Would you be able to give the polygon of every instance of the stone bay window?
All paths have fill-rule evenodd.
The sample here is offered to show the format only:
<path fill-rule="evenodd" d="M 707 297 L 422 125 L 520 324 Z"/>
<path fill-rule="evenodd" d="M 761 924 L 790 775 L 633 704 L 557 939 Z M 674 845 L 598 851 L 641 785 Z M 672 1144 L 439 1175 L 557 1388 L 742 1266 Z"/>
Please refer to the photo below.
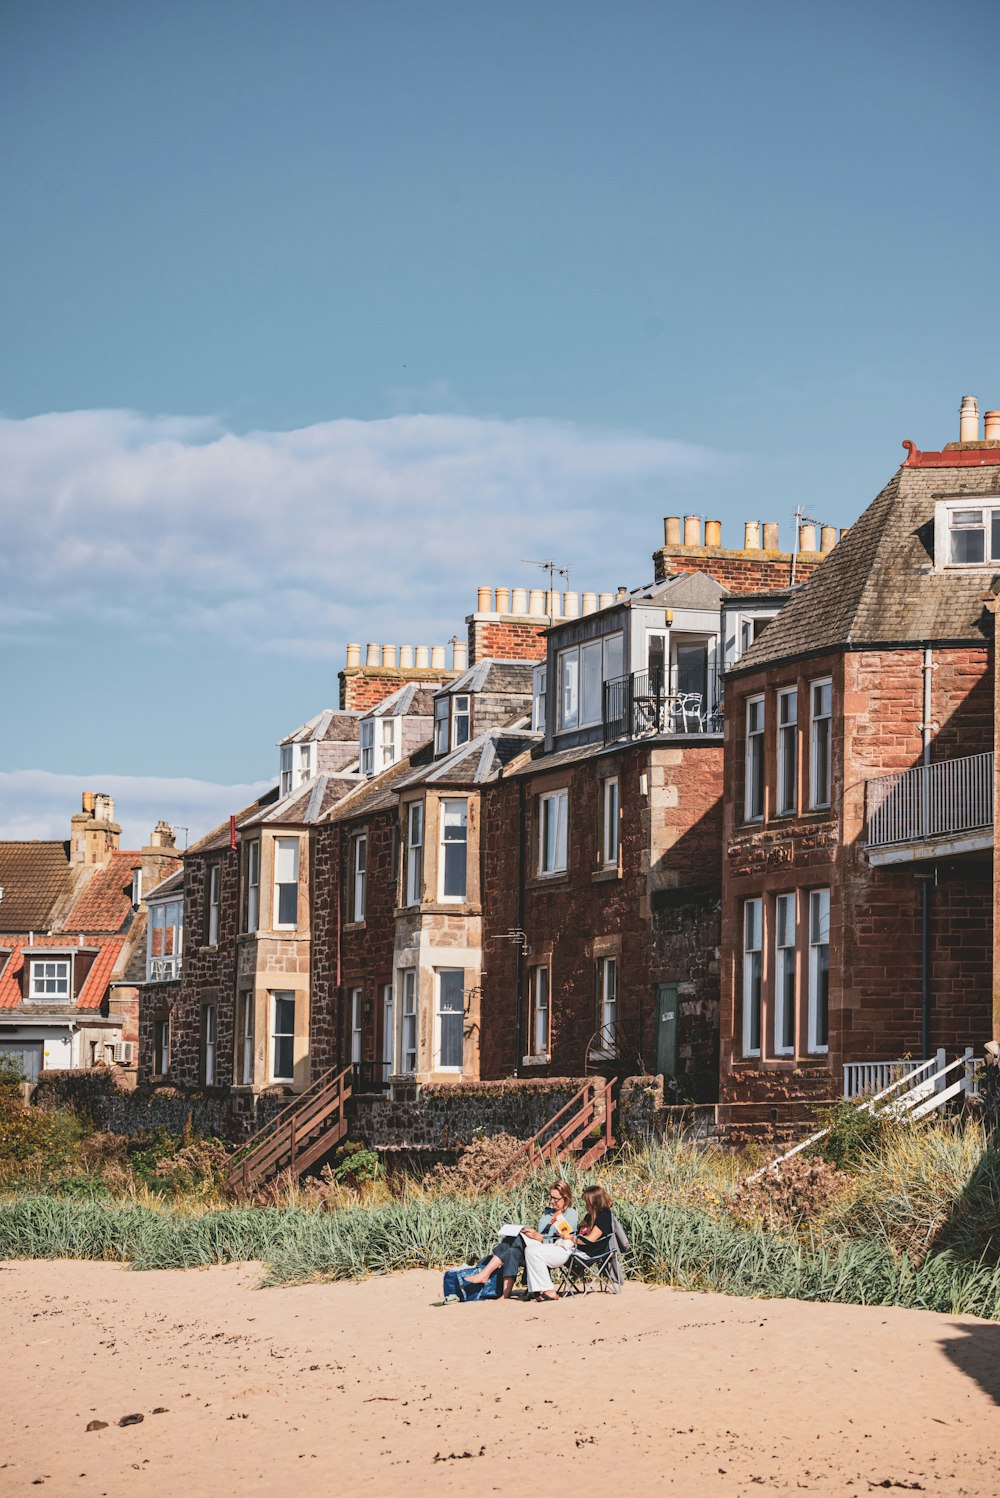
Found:
<path fill-rule="evenodd" d="M 183 891 L 178 891 L 174 897 L 160 901 L 152 899 L 148 900 L 146 980 L 152 982 L 180 978 L 183 948 L 184 910 Z"/>

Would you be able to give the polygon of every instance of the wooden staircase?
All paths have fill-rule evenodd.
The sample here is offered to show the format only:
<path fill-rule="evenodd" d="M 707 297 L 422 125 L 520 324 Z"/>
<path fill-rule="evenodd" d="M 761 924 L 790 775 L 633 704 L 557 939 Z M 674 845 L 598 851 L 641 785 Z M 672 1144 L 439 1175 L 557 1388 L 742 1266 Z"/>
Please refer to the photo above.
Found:
<path fill-rule="evenodd" d="M 266 1125 L 236 1150 L 230 1159 L 225 1183 L 230 1189 L 244 1191 L 288 1169 L 298 1176 L 339 1143 L 347 1133 L 346 1105 L 352 1091 L 352 1067 L 338 1072 L 334 1068 L 324 1073 Z"/>
<path fill-rule="evenodd" d="M 616 1102 L 610 1081 L 595 1077 L 586 1084 L 484 1183 L 483 1190 L 489 1190 L 498 1184 L 511 1185 L 539 1169 L 569 1160 L 582 1170 L 599 1160 L 614 1146 L 613 1119 Z"/>

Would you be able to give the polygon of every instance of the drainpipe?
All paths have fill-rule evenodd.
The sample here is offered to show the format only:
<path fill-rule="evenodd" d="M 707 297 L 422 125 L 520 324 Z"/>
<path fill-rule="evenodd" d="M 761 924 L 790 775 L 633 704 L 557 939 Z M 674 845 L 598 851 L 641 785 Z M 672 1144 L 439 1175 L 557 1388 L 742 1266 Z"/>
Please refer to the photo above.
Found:
<path fill-rule="evenodd" d="M 525 918 L 525 852 L 526 830 L 526 794 L 524 778 L 518 781 L 518 900 L 517 929 L 523 933 Z M 523 1053 L 522 1044 L 523 980 L 524 966 L 523 939 L 516 942 L 516 985 L 514 1038 L 515 1044 L 515 1055 L 513 1059 L 513 1076 L 518 1077 Z"/>
<path fill-rule="evenodd" d="M 922 1060 L 930 1057 L 931 1002 L 930 945 L 931 875 L 924 875 L 921 879 L 921 1035 Z M 928 770 L 931 762 L 932 704 L 932 649 L 926 645 L 923 654 L 923 701 L 922 726 L 924 784 L 922 798 L 925 834 L 929 823 L 927 813 L 929 802 Z"/>

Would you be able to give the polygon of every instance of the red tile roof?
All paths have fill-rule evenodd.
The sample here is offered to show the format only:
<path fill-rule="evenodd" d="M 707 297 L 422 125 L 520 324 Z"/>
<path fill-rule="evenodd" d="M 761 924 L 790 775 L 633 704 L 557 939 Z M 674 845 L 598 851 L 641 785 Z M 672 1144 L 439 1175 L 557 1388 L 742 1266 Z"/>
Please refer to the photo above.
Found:
<path fill-rule="evenodd" d="M 105 995 L 118 958 L 124 943 L 124 937 L 98 936 L 89 941 L 85 935 L 84 944 L 99 950 L 75 1003 L 63 1005 L 39 1003 L 40 1019 L 45 1012 L 70 1007 L 80 1010 L 94 1010 L 99 1008 Z M 18 1008 L 22 1004 L 20 978 L 24 962 L 23 949 L 30 944 L 26 936 L 7 938 L 6 945 L 14 948 L 0 973 L 0 1009 Z M 33 947 L 69 948 L 77 945 L 63 935 L 35 935 Z M 5 946 L 4 940 L 0 937 L 0 949 Z"/>
<path fill-rule="evenodd" d="M 74 932 L 99 932 L 118 933 L 127 927 L 133 914 L 132 895 L 132 879 L 134 870 L 141 866 L 141 853 L 116 849 L 105 866 L 95 868 L 82 893 L 61 924 L 63 930 Z"/>

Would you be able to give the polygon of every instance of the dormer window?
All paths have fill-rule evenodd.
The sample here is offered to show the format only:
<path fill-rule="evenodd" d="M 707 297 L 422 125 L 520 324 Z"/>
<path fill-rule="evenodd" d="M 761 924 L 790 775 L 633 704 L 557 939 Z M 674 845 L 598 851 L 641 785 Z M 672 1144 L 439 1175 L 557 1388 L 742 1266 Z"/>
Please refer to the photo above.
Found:
<path fill-rule="evenodd" d="M 303 743 L 282 745 L 280 749 L 280 795 L 285 796 L 313 777 L 315 770 L 315 745 L 312 741 Z"/>
<path fill-rule="evenodd" d="M 471 733 L 471 697 L 468 693 L 440 697 L 435 701 L 434 718 L 434 754 L 440 756 L 470 741 Z"/>
<path fill-rule="evenodd" d="M 293 766 L 293 746 L 285 745 L 280 748 L 280 795 L 283 797 L 291 792 L 292 788 Z"/>
<path fill-rule="evenodd" d="M 547 671 L 546 663 L 541 663 L 533 668 L 532 723 L 532 729 L 537 732 L 545 732 L 545 718 Z"/>
<path fill-rule="evenodd" d="M 28 995 L 30 999 L 49 1000 L 70 997 L 70 980 L 71 958 L 47 959 L 33 958 L 30 963 L 30 974 Z"/>
<path fill-rule="evenodd" d="M 942 501 L 937 504 L 935 512 L 935 560 L 937 566 L 985 566 L 1000 562 L 1000 506 L 987 505 L 970 507 L 965 500 L 956 502 Z"/>
<path fill-rule="evenodd" d="M 396 762 L 400 758 L 401 720 L 397 715 L 362 720 L 359 728 L 360 772 L 368 776 L 380 773 Z"/>

